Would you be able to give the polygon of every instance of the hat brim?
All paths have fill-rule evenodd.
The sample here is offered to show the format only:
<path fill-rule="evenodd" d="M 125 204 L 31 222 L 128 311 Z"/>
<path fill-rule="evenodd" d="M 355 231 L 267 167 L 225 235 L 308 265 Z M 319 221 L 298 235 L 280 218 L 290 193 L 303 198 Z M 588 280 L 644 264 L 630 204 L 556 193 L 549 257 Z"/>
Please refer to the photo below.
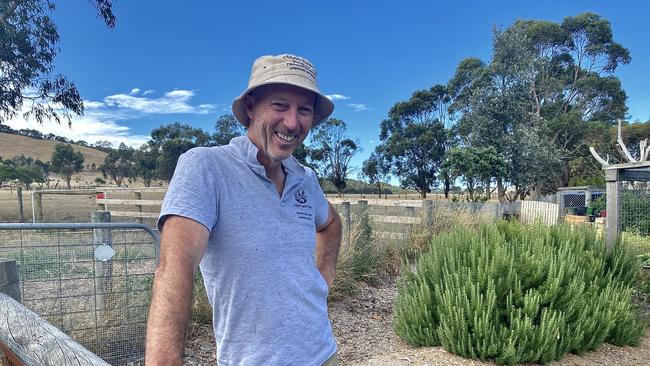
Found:
<path fill-rule="evenodd" d="M 301 83 L 285 76 L 281 78 L 275 78 L 248 88 L 238 97 L 232 102 L 232 111 L 236 119 L 247 128 L 251 122 L 246 111 L 245 100 L 246 96 L 256 89 L 263 85 L 282 84 L 292 85 L 308 91 L 313 92 L 316 96 L 313 127 L 317 125 L 331 115 L 334 109 L 334 105 L 332 101 L 317 90 L 306 87 Z"/>

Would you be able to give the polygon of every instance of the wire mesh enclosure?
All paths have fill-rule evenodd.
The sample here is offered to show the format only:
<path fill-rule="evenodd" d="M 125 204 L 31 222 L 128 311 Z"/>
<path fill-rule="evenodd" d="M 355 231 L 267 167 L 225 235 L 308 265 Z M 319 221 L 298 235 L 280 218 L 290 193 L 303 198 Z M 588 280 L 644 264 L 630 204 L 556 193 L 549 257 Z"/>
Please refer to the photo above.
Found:
<path fill-rule="evenodd" d="M 607 187 L 607 240 L 609 247 L 613 246 L 619 235 L 636 236 L 650 240 L 650 163 L 645 161 L 640 163 L 616 164 L 605 168 Z"/>
<path fill-rule="evenodd" d="M 650 166 L 647 167 L 634 169 L 626 169 L 619 171 L 619 182 L 620 230 L 624 232 L 632 233 L 645 236 L 650 236 Z"/>
<path fill-rule="evenodd" d="M 112 365 L 126 365 L 143 359 L 146 323 L 157 256 L 157 236 L 146 225 L 118 223 L 99 223 L 95 224 L 0 224 L 0 257 L 14 259 L 18 263 L 22 304 L 70 336 L 85 347 Z"/>
<path fill-rule="evenodd" d="M 603 196 L 606 190 L 601 187 L 582 186 L 580 187 L 564 187 L 558 189 L 557 198 L 557 203 L 559 206 L 560 215 L 563 216 L 567 214 L 574 215 L 586 215 L 588 209 L 592 202 Z"/>

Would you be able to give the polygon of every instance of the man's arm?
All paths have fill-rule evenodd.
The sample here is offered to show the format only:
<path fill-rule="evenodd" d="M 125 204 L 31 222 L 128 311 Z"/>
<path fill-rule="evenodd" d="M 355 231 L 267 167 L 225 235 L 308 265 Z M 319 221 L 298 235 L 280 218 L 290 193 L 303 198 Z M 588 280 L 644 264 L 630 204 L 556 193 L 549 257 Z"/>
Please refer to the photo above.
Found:
<path fill-rule="evenodd" d="M 317 229 L 316 240 L 317 267 L 330 288 L 333 284 L 335 277 L 336 264 L 339 252 L 341 240 L 341 223 L 339 215 L 333 206 L 328 203 L 329 207 L 329 215 L 327 223 Z"/>
<path fill-rule="evenodd" d="M 178 216 L 169 216 L 165 222 L 160 245 L 160 263 L 155 273 L 155 278 L 147 328 L 146 350 L 145 354 L 147 366 L 166 365 L 182 365 L 185 335 L 190 316 L 195 272 L 207 246 L 209 232 L 204 226 L 193 220 Z"/>

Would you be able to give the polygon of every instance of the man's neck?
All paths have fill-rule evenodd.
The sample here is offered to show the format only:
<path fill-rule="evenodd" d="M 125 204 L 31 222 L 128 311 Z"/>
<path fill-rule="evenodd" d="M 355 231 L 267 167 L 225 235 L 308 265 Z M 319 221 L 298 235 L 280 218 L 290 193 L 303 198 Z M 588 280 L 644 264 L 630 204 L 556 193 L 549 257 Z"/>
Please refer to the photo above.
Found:
<path fill-rule="evenodd" d="M 260 149 L 257 154 L 257 159 L 260 163 L 265 169 L 266 176 L 274 183 L 279 194 L 281 196 L 284 188 L 285 179 L 286 175 L 282 166 L 281 161 L 276 161 L 271 159 L 262 152 Z"/>

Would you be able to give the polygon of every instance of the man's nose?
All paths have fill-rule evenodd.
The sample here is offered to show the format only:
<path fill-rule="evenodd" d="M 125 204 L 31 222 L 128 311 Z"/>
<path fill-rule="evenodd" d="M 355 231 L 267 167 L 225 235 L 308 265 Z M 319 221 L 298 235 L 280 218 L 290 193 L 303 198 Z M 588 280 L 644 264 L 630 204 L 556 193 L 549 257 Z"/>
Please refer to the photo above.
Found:
<path fill-rule="evenodd" d="M 284 123 L 286 128 L 291 131 L 295 131 L 295 130 L 299 129 L 300 124 L 299 117 L 298 109 L 296 108 L 290 108 L 286 115 L 285 116 Z"/>

